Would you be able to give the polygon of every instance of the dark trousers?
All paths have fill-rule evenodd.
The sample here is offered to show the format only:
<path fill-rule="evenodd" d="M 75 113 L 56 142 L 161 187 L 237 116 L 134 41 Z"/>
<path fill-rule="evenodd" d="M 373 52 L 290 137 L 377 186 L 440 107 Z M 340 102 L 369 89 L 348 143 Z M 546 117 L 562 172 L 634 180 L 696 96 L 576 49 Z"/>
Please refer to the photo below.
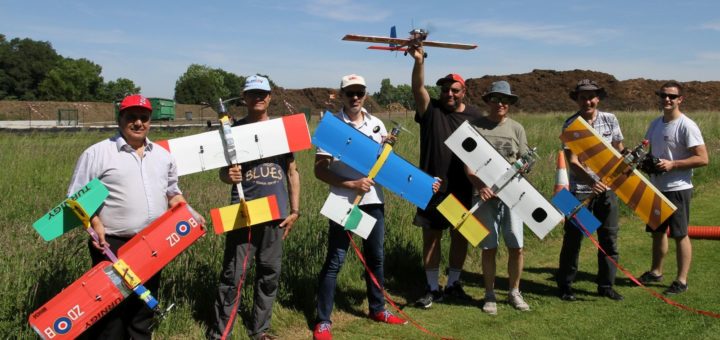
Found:
<path fill-rule="evenodd" d="M 330 322 L 330 318 L 333 308 L 337 277 L 346 257 L 350 242 L 346 232 L 342 226 L 330 221 L 329 223 L 327 255 L 319 276 L 319 284 L 317 302 L 317 322 Z M 385 233 L 384 216 L 384 205 L 380 204 L 360 205 L 360 209 L 375 218 L 377 221 L 367 239 L 363 241 L 363 255 L 368 266 L 380 285 L 384 286 L 384 273 L 383 269 L 384 253 L 384 237 Z M 365 278 L 370 314 L 385 311 L 385 302 L 382 290 L 376 286 L 370 278 L 366 271 Z"/>
<path fill-rule="evenodd" d="M 153 322 L 153 313 L 137 295 L 132 294 L 101 319 L 83 334 L 80 338 L 88 339 L 151 339 L 152 335 L 151 326 Z M 106 240 L 109 244 L 112 251 L 117 255 L 119 248 L 131 239 L 129 238 L 117 237 L 106 234 Z M 89 248 L 93 266 L 103 261 L 109 260 L 103 253 L 95 248 L 90 240 Z M 156 296 L 159 286 L 161 272 L 159 272 L 143 285 Z"/>
<path fill-rule="evenodd" d="M 617 246 L 617 238 L 619 229 L 618 220 L 618 207 L 617 196 L 610 190 L 589 201 L 588 208 L 598 220 L 602 222 L 601 226 L 597 229 L 597 239 L 600 245 L 614 261 L 618 262 L 619 256 Z M 575 279 L 578 269 L 578 261 L 582 241 L 585 237 L 582 231 L 567 219 L 564 225 L 564 233 L 558 272 L 556 276 L 558 287 L 562 289 L 570 288 Z M 596 281 L 599 288 L 613 287 L 616 274 L 616 267 L 599 249 L 597 253 L 598 265 L 598 272 Z M 591 194 L 575 194 L 581 202 Z"/>
<path fill-rule="evenodd" d="M 248 256 L 245 270 L 249 270 L 253 263 L 256 262 L 253 306 L 247 332 L 252 339 L 269 330 L 272 313 L 272 306 L 278 291 L 281 266 L 284 229 L 279 227 L 280 221 L 274 221 L 268 223 L 245 228 L 227 233 L 224 253 L 223 264 L 218 291 L 214 306 L 215 312 L 215 322 L 209 327 L 207 335 L 211 339 L 219 339 L 222 335 L 233 311 L 236 300 L 239 280 L 243 272 L 243 263 L 246 256 Z M 248 231 L 252 232 L 248 254 Z"/>

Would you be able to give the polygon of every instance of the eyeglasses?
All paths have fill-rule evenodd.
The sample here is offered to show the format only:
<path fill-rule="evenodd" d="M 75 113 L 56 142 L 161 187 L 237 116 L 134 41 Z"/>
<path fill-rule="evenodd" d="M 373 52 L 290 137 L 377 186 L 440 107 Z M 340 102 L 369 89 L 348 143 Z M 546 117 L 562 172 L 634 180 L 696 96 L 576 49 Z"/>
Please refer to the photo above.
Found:
<path fill-rule="evenodd" d="M 441 93 L 446 93 L 449 91 L 450 91 L 454 94 L 456 94 L 460 93 L 463 89 L 461 88 L 443 87 L 441 87 Z"/>
<path fill-rule="evenodd" d="M 252 91 L 248 91 L 244 92 L 245 95 L 257 98 L 263 98 L 267 97 L 270 93 L 270 92 L 259 90 L 250 90 Z"/>
<path fill-rule="evenodd" d="M 349 98 L 353 98 L 357 96 L 359 98 L 363 98 L 366 94 L 366 92 L 364 91 L 344 91 L 344 94 Z"/>
<path fill-rule="evenodd" d="M 489 100 L 490 102 L 498 104 L 498 103 L 506 105 L 512 104 L 512 99 L 509 97 L 497 96 L 493 96 L 489 98 Z"/>
<path fill-rule="evenodd" d="M 657 96 L 661 99 L 669 98 L 670 100 L 674 100 L 680 97 L 681 97 L 681 95 L 675 94 L 671 94 L 660 92 L 656 92 Z"/>
<path fill-rule="evenodd" d="M 145 123 L 149 121 L 151 117 L 150 113 L 146 115 L 142 114 L 138 115 L 139 114 L 128 113 L 124 113 L 121 117 L 129 122 L 134 122 L 138 120 L 138 118 L 141 122 Z"/>

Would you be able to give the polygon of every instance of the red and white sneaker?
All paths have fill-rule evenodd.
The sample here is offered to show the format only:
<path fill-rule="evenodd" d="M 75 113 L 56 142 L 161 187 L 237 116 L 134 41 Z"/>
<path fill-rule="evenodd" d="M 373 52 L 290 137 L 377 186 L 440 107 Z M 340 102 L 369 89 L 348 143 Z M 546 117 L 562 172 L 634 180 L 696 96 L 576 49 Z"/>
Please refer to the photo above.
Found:
<path fill-rule="evenodd" d="M 394 315 L 390 312 L 386 310 L 383 311 L 379 312 L 378 312 L 371 316 L 372 319 L 376 321 L 385 323 L 398 325 L 407 323 L 407 320 L 398 317 Z"/>
<path fill-rule="evenodd" d="M 314 330 L 313 333 L 313 339 L 316 340 L 332 340 L 331 325 L 330 323 L 326 322 L 321 322 L 316 325 Z"/>

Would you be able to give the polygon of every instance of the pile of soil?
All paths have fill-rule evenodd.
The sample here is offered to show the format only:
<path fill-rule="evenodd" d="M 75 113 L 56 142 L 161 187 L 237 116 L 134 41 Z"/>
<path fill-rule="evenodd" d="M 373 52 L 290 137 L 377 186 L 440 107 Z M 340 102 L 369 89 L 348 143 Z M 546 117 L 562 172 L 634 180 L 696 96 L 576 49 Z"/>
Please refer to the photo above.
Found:
<path fill-rule="evenodd" d="M 467 79 L 467 93 L 466 102 L 484 108 L 484 104 L 481 97 L 492 81 L 507 80 L 520 99 L 513 110 L 530 113 L 569 112 L 576 110 L 576 105 L 568 96 L 569 91 L 573 89 L 578 80 L 586 78 L 594 80 L 606 89 L 608 96 L 601 104 L 601 109 L 608 111 L 639 111 L 656 110 L 658 101 L 654 93 L 665 80 L 633 79 L 620 81 L 610 74 L 586 70 L 559 71 L 549 70 L 534 70 L 529 73 L 497 76 L 493 75 Z M 58 110 L 75 109 L 78 113 L 78 117 L 81 122 L 114 122 L 114 111 L 111 103 L 80 102 L 46 102 L 0 101 L 0 120 L 58 120 Z M 337 110 L 341 105 L 335 89 L 323 88 L 286 89 L 280 87 L 273 89 L 272 100 L 269 111 L 275 115 L 286 114 L 291 111 L 308 113 L 316 115 L 325 110 Z M 716 111 L 720 106 L 720 81 L 692 81 L 684 83 L 686 99 L 682 106 L 684 111 Z M 186 122 L 188 117 L 200 122 L 217 117 L 213 109 L 196 105 L 178 104 L 176 108 L 176 121 Z M 372 112 L 405 112 L 399 104 L 383 108 L 369 96 L 364 105 Z M 244 116 L 245 108 L 240 105 L 231 105 L 228 111 L 237 116 Z"/>

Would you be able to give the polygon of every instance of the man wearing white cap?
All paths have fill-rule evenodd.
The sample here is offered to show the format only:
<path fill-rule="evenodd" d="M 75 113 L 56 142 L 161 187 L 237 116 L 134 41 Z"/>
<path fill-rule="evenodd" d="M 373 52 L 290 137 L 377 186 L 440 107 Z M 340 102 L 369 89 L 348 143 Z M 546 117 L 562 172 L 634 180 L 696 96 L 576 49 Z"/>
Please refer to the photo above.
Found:
<path fill-rule="evenodd" d="M 376 223 L 367 238 L 363 242 L 363 254 L 370 269 L 380 285 L 384 285 L 384 273 L 383 269 L 385 228 L 384 219 L 384 200 L 382 188 L 372 180 L 336 159 L 322 149 L 317 149 L 314 172 L 317 178 L 330 185 L 331 195 L 339 196 L 351 203 L 360 192 L 364 196 L 359 204 L 360 209 L 376 219 Z M 319 276 L 319 284 L 317 302 L 317 321 L 313 334 L 315 340 L 332 340 L 330 318 L 333 308 L 337 277 L 345 259 L 350 241 L 343 226 L 329 220 L 327 255 Z M 369 113 L 363 106 L 367 96 L 365 80 L 360 75 L 350 74 L 341 79 L 340 96 L 343 106 L 335 116 L 352 126 L 378 143 L 382 143 L 387 138 L 388 134 L 383 122 Z M 382 287 L 376 287 L 366 271 L 365 278 L 370 316 L 375 321 L 393 324 L 404 324 L 406 321 L 394 315 L 385 309 L 385 302 Z"/>
<path fill-rule="evenodd" d="M 142 95 L 136 94 L 125 97 L 119 105 L 118 123 L 119 131 L 116 135 L 91 146 L 82 153 L 76 165 L 68 191 L 68 197 L 94 178 L 99 178 L 108 189 L 110 194 L 99 211 L 90 221 L 98 236 L 100 243 L 89 241 L 90 254 L 94 265 L 106 259 L 101 249 L 107 245 L 116 255 L 118 249 L 170 207 L 185 201 L 179 188 L 176 163 L 168 151 L 151 142 L 147 137 L 150 127 L 152 112 L 150 101 Z M 132 296 L 125 300 L 83 334 L 86 338 L 150 339 L 153 314 L 138 297 Z M 144 284 L 149 291 L 157 291 L 162 272 L 158 273 Z"/>
<path fill-rule="evenodd" d="M 444 296 L 466 300 L 470 299 L 460 284 L 460 277 L 467 253 L 467 240 L 458 231 L 451 228 L 450 235 L 450 254 L 447 283 L 444 293 L 439 284 L 440 246 L 443 230 L 450 228 L 450 224 L 437 210 L 437 206 L 450 192 L 469 208 L 472 201 L 472 185 L 465 174 L 465 165 L 445 144 L 445 140 L 466 120 L 474 120 L 482 116 L 477 107 L 462 103 L 465 96 L 465 80 L 459 75 L 453 73 L 439 79 L 436 83 L 440 88 L 440 98 L 431 99 L 425 86 L 425 56 L 422 46 L 412 46 L 407 51 L 415 60 L 412 73 L 412 87 L 415 100 L 415 120 L 420 126 L 420 168 L 432 176 L 441 178 L 442 186 L 425 210 L 418 209 L 413 223 L 423 229 L 423 262 L 427 284 L 426 294 L 416 301 L 416 306 L 429 309 L 433 302 L 442 300 Z"/>
<path fill-rule="evenodd" d="M 238 293 L 242 288 L 238 285 L 243 271 L 252 266 L 252 262 L 256 259 L 256 269 L 254 293 L 254 302 L 249 323 L 248 335 L 253 339 L 275 339 L 269 332 L 273 303 L 277 294 L 280 275 L 283 241 L 288 235 L 299 215 L 300 193 L 300 178 L 293 153 L 289 153 L 220 169 L 219 177 L 225 184 L 240 184 L 247 200 L 275 195 L 280 209 L 280 219 L 227 233 L 222 270 L 215 305 L 215 323 L 209 327 L 207 336 L 212 339 L 218 339 L 224 335 L 229 336 L 232 330 L 234 318 L 239 308 Z M 255 75 L 246 79 L 243 95 L 248 111 L 247 116 L 235 122 L 234 126 L 269 120 L 268 109 L 271 98 L 271 89 L 268 78 Z M 239 203 L 239 193 L 234 185 L 231 194 L 231 203 Z"/>

